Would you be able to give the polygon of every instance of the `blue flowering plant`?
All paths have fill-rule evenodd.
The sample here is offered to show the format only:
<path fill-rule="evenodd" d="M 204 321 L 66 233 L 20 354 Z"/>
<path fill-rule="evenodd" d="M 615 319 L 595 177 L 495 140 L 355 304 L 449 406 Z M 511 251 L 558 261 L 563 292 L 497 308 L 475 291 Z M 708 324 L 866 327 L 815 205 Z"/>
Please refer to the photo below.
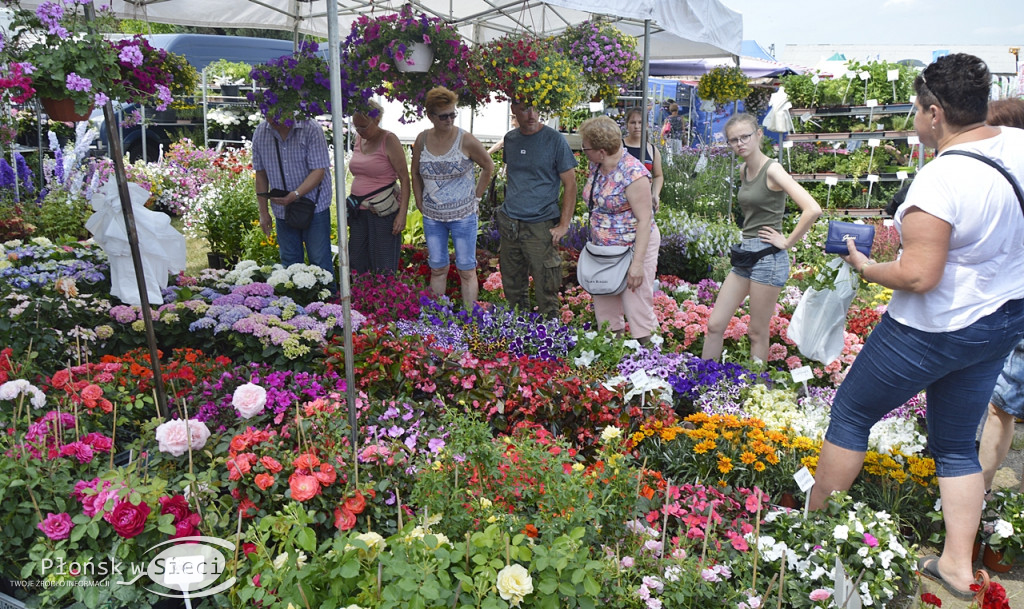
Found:
<path fill-rule="evenodd" d="M 297 121 L 314 118 L 331 112 L 330 97 L 330 75 L 328 63 L 318 52 L 319 46 L 314 42 L 303 42 L 298 52 L 273 59 L 265 64 L 255 66 L 249 74 L 258 87 L 257 91 L 248 93 L 247 98 L 256 104 L 264 117 L 277 123 L 292 126 Z M 342 76 L 343 97 L 358 95 L 347 83 L 344 72 Z"/>

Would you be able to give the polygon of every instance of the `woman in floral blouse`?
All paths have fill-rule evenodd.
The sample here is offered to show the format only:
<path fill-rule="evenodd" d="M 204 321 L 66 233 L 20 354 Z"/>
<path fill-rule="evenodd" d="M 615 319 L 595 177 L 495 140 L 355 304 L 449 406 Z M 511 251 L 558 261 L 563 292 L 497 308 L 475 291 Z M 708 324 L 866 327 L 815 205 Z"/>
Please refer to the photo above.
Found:
<path fill-rule="evenodd" d="M 611 118 L 604 116 L 586 120 L 580 128 L 583 150 L 589 162 L 589 175 L 582 194 L 589 208 L 590 240 L 597 245 L 634 245 L 634 256 L 627 275 L 627 289 L 617 295 L 593 295 L 594 310 L 598 323 L 608 322 L 612 331 L 621 332 L 625 330 L 625 321 L 629 321 L 629 331 L 632 337 L 646 343 L 658 325 L 653 305 L 653 288 L 661 239 L 659 230 L 654 223 L 651 189 L 651 174 L 640 161 L 625 152 L 620 128 Z"/>

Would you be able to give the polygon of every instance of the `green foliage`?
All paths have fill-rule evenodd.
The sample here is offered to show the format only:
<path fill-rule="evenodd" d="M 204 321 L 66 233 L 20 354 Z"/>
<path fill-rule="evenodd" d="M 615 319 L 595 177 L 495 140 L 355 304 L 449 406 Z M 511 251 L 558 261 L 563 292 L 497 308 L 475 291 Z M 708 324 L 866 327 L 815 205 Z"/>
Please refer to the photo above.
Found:
<path fill-rule="evenodd" d="M 721 281 L 729 270 L 718 263 L 722 260 L 728 260 L 729 247 L 740 240 L 740 231 L 732 221 L 723 219 L 709 219 L 690 214 L 684 211 L 668 210 L 659 214 L 658 223 L 662 238 L 662 244 L 659 253 L 658 274 L 673 275 L 694 283 L 708 277 Z"/>
<path fill-rule="evenodd" d="M 256 197 L 254 180 L 240 179 L 236 176 L 228 175 L 220 178 L 218 185 L 219 199 L 215 202 L 214 207 L 207 212 L 205 220 L 206 235 L 212 251 L 224 253 L 230 256 L 238 256 L 243 250 L 243 243 L 253 222 L 259 220 L 259 209 Z"/>
<path fill-rule="evenodd" d="M 794 108 L 828 107 L 850 105 L 865 105 L 865 100 L 874 99 L 880 104 L 907 103 L 913 92 L 913 81 L 916 75 L 916 70 L 906 65 L 880 61 L 868 62 L 863 64 L 852 60 L 847 67 L 851 74 L 837 78 L 820 80 L 816 85 L 813 81 L 813 75 L 809 74 L 784 76 L 781 80 Z M 888 81 L 888 70 L 899 70 L 899 78 L 895 81 Z M 871 75 L 867 81 L 860 79 L 859 74 L 865 71 Z"/>
<path fill-rule="evenodd" d="M 229 80 L 234 84 L 242 84 L 250 81 L 250 76 L 253 66 L 244 62 L 235 62 L 224 59 L 218 59 L 207 66 L 205 70 L 208 79 L 223 79 L 225 83 Z"/>
<path fill-rule="evenodd" d="M 660 209 L 681 210 L 704 217 L 726 216 L 732 199 L 733 184 L 738 183 L 738 165 L 731 154 L 723 154 L 713 149 L 703 149 L 693 150 L 687 149 L 680 155 L 668 155 L 662 149 L 664 183 L 660 199 Z"/>
<path fill-rule="evenodd" d="M 62 240 L 81 240 L 89 238 L 89 234 L 85 227 L 85 222 L 92 213 L 92 209 L 84 197 L 78 196 L 71 196 L 60 188 L 48 193 L 39 209 L 36 235 L 45 237 L 55 241 Z"/>

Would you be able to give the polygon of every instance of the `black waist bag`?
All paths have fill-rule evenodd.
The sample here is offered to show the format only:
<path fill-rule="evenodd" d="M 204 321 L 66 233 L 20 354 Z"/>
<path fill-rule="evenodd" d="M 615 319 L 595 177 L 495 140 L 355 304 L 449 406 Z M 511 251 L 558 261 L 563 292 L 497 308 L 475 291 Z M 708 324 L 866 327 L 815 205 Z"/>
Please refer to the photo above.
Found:
<path fill-rule="evenodd" d="M 747 269 L 752 268 L 758 261 L 767 256 L 783 251 L 775 246 L 770 246 L 761 250 L 755 251 L 751 251 L 743 250 L 740 244 L 730 246 L 730 259 L 732 266 L 743 269 Z"/>

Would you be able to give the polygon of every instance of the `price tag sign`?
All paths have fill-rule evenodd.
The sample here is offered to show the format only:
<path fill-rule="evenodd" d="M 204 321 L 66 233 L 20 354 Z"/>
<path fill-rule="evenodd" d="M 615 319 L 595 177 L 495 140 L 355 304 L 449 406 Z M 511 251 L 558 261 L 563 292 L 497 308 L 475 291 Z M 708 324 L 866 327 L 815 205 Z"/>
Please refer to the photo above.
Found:
<path fill-rule="evenodd" d="M 817 85 L 820 81 L 820 77 L 817 75 L 812 75 L 811 80 L 812 84 Z"/>
<path fill-rule="evenodd" d="M 919 137 L 916 135 L 910 135 L 912 136 L 908 136 L 907 141 L 908 141 L 908 145 L 914 146 L 919 144 L 920 142 Z"/>
<path fill-rule="evenodd" d="M 802 492 L 807 492 L 812 488 L 815 483 L 814 478 L 807 467 L 803 467 L 793 475 L 793 477 Z"/>
<path fill-rule="evenodd" d="M 907 172 L 903 170 L 901 170 L 896 172 L 896 175 L 897 179 L 902 180 L 906 180 L 909 176 Z"/>
<path fill-rule="evenodd" d="M 601 102 L 589 102 L 589 108 L 591 113 L 599 113 L 604 111 L 605 107 L 604 102 L 600 101 Z"/>
<path fill-rule="evenodd" d="M 836 186 L 838 183 L 838 178 L 835 176 L 829 176 L 825 178 L 825 183 L 830 186 Z M 810 368 L 805 366 L 806 369 L 810 372 Z"/>
<path fill-rule="evenodd" d="M 882 141 L 878 138 L 871 138 L 867 140 L 870 147 L 876 147 L 880 145 L 880 141 Z"/>
<path fill-rule="evenodd" d="M 877 183 L 879 180 L 879 176 L 875 174 L 870 174 L 866 176 L 869 183 Z"/>
<path fill-rule="evenodd" d="M 876 99 L 868 99 L 865 105 L 872 108 L 878 106 L 878 100 Z"/>
<path fill-rule="evenodd" d="M 784 141 L 783 144 L 783 148 L 792 148 L 793 146 L 793 141 Z"/>
<path fill-rule="evenodd" d="M 805 123 L 809 121 L 813 118 L 814 114 L 813 112 L 808 112 L 806 113 L 802 113 L 800 116 L 801 121 Z"/>
<path fill-rule="evenodd" d="M 791 370 L 791 376 L 794 382 L 805 382 L 813 378 L 813 373 L 811 367 L 807 365 Z M 836 180 L 836 177 L 826 177 L 826 183 L 829 180 Z"/>
<path fill-rule="evenodd" d="M 887 71 L 887 81 L 895 81 L 899 80 L 900 75 L 899 73 L 899 69 L 892 69 Z"/>
<path fill-rule="evenodd" d="M 870 72 L 866 71 L 861 71 L 858 75 L 861 80 L 865 81 L 869 80 L 871 76 Z"/>
<path fill-rule="evenodd" d="M 916 102 L 917 96 L 915 95 L 910 95 L 909 97 L 909 101 L 912 105 L 913 104 Z"/>
<path fill-rule="evenodd" d="M 890 218 L 883 220 L 883 226 L 889 227 L 893 227 L 894 225 L 894 220 Z"/>

